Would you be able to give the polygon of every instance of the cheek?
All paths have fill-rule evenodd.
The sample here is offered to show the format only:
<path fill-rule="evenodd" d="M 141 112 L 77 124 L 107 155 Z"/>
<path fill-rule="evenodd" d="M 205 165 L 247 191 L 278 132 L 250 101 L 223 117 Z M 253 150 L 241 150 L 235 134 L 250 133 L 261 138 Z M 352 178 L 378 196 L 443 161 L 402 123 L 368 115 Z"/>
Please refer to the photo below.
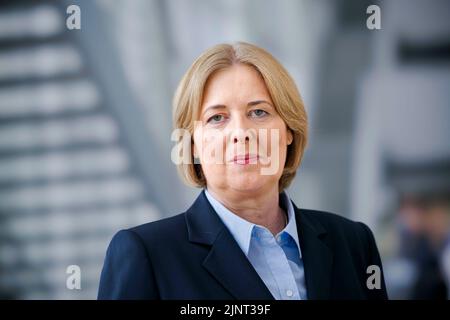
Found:
<path fill-rule="evenodd" d="M 271 130 L 276 130 L 277 134 L 273 135 L 270 129 L 268 132 L 267 137 L 267 145 L 269 154 L 270 154 L 277 151 L 281 155 L 286 154 L 287 150 L 287 143 L 288 141 L 287 130 L 285 129 L 276 128 Z M 264 145 L 265 143 L 265 139 L 261 139 L 260 142 Z"/>
<path fill-rule="evenodd" d="M 220 132 L 214 131 L 205 131 L 201 134 L 194 135 L 194 138 L 196 155 L 201 159 L 202 165 L 211 165 L 223 163 L 224 159 L 225 149 L 225 139 L 224 135 Z"/>

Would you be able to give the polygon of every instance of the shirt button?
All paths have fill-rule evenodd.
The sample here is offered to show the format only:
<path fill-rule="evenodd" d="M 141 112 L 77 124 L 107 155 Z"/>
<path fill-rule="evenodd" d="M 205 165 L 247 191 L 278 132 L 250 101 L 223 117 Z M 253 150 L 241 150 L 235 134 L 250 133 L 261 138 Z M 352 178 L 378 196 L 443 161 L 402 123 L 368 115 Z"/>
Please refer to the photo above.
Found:
<path fill-rule="evenodd" d="M 293 291 L 291 290 L 286 290 L 286 294 L 289 298 L 290 297 L 293 295 Z"/>
<path fill-rule="evenodd" d="M 281 235 L 277 236 L 276 240 L 277 238 L 277 242 L 280 242 L 281 240 L 281 236 L 279 236 Z"/>

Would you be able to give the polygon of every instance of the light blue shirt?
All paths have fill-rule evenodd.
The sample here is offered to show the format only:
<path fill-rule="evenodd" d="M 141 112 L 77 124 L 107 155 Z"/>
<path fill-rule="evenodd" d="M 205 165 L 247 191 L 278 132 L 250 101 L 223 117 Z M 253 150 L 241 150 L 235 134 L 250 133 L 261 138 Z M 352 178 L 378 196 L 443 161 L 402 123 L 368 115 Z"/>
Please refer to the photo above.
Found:
<path fill-rule="evenodd" d="M 298 300 L 307 299 L 307 295 L 305 282 L 304 269 L 297 229 L 294 208 L 286 192 L 280 193 L 280 201 L 287 210 L 288 218 L 288 223 L 286 227 L 274 237 L 268 229 L 262 226 L 254 224 L 240 217 L 229 210 L 217 200 L 205 189 L 205 193 L 208 200 L 214 209 L 228 229 L 248 259 L 275 299 L 280 300 Z"/>

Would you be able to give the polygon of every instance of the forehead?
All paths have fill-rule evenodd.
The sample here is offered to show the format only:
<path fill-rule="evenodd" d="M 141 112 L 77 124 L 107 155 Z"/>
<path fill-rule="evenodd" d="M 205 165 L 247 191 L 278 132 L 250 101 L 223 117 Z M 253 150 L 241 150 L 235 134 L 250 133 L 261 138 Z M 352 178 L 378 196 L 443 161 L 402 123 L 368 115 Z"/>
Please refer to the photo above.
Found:
<path fill-rule="evenodd" d="M 254 67 L 243 64 L 237 64 L 217 71 L 211 75 L 206 84 L 203 94 L 203 104 L 208 102 L 223 103 L 227 101 L 212 101 L 210 100 L 227 99 L 250 99 L 265 98 L 270 100 L 270 96 L 265 83 L 261 75 Z"/>

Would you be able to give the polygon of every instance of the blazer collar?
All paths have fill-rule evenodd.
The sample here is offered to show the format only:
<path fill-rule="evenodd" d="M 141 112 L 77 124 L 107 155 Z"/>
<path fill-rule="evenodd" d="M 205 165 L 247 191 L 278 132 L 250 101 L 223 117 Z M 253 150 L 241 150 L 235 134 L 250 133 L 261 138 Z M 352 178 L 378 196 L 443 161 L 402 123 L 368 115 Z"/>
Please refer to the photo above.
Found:
<path fill-rule="evenodd" d="M 304 265 L 305 279 L 308 299 L 313 300 L 322 300 L 330 298 L 331 280 L 333 259 L 333 255 L 331 250 L 327 243 L 327 232 L 323 225 L 311 214 L 305 214 L 305 210 L 299 208 L 293 203 L 297 219 L 297 227 L 300 243 L 302 250 L 302 257 Z"/>
<path fill-rule="evenodd" d="M 185 218 L 188 230 L 189 242 L 211 245 L 209 253 L 203 262 L 203 267 L 208 270 L 217 281 L 237 299 L 259 299 L 264 300 L 274 299 L 270 292 L 217 214 L 212 207 L 202 191 L 193 204 L 186 212 Z M 308 299 L 328 299 L 330 294 L 331 275 L 333 258 L 332 253 L 326 242 L 327 232 L 321 223 L 310 214 L 307 215 L 293 203 L 296 216 L 297 228 L 304 266 Z"/>

